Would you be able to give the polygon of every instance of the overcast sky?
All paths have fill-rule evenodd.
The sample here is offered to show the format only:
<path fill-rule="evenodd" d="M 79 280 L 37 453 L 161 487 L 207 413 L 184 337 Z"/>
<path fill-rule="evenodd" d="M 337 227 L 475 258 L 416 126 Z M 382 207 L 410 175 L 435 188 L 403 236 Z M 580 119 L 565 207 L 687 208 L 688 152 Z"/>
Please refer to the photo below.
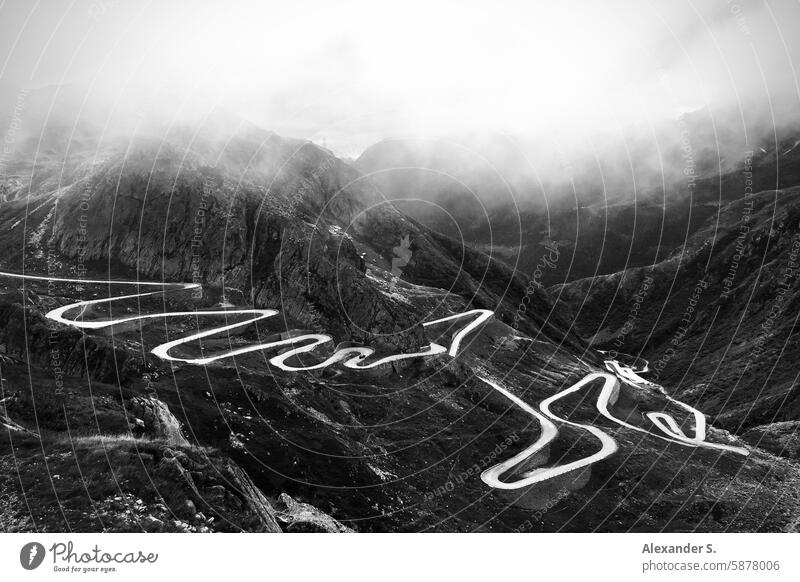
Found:
<path fill-rule="evenodd" d="M 201 106 L 216 103 L 281 134 L 323 141 L 338 153 L 350 156 L 383 137 L 435 136 L 464 132 L 500 131 L 537 135 L 547 131 L 578 132 L 671 118 L 685 110 L 740 103 L 768 108 L 771 101 L 798 104 L 799 2 L 644 0 L 592 2 L 434 1 L 412 2 L 292 0 L 286 1 L 7 0 L 0 3 L 0 81 L 27 87 L 70 83 L 103 97 L 173 94 Z"/>

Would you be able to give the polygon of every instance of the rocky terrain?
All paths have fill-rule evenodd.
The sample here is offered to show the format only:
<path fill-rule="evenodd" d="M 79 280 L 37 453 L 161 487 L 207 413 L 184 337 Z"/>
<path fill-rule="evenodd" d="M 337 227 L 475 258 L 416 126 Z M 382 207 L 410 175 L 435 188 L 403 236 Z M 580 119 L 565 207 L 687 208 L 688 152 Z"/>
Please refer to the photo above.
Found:
<path fill-rule="evenodd" d="M 581 280 L 547 292 L 514 264 L 411 218 L 386 199 L 375 181 L 314 144 L 289 140 L 253 127 L 218 123 L 209 127 L 172 129 L 158 138 L 105 143 L 87 138 L 82 148 L 54 126 L 21 146 L 3 183 L 0 229 L 3 271 L 86 280 L 82 283 L 0 277 L 0 354 L 2 358 L 0 528 L 17 531 L 662 531 L 779 531 L 793 528 L 800 513 L 800 466 L 783 451 L 796 449 L 788 425 L 776 425 L 774 399 L 792 392 L 786 382 L 760 402 L 760 420 L 739 428 L 740 408 L 722 407 L 718 391 L 697 399 L 680 381 L 678 363 L 662 372 L 657 382 L 718 420 L 708 439 L 749 447 L 747 458 L 709 449 L 691 449 L 609 423 L 597 415 L 595 386 L 559 402 L 557 413 L 602 427 L 620 446 L 613 456 L 585 470 L 521 490 L 491 490 L 480 478 L 481 471 L 525 449 L 543 430 L 534 420 L 479 378 L 492 378 L 529 403 L 538 403 L 603 367 L 600 336 L 610 340 L 618 326 L 595 318 L 608 297 Z M 359 371 L 341 365 L 290 373 L 268 364 L 268 354 L 256 350 L 202 365 L 160 360 L 149 351 L 160 344 L 227 321 L 228 315 L 201 314 L 228 306 L 279 309 L 280 315 L 180 348 L 203 354 L 314 331 L 331 335 L 338 346 L 367 345 L 381 355 L 416 351 L 433 341 L 448 346 L 463 323 L 421 324 L 472 309 L 489 309 L 495 315 L 465 338 L 456 358 L 446 353 Z M 142 319 L 87 332 L 46 319 L 49 310 L 83 299 L 136 295 L 143 289 L 87 281 L 124 279 L 199 282 L 203 290 L 166 291 L 95 306 L 81 316 L 97 319 L 124 314 L 187 312 L 178 317 Z M 661 388 L 623 387 L 613 407 L 618 417 L 633 419 L 670 406 Z M 598 445 L 577 428 L 566 425 L 541 462 L 555 465 L 591 454 Z M 770 196 L 762 194 L 753 221 L 759 251 L 779 262 L 786 259 L 785 235 L 769 234 Z M 790 192 L 774 203 L 785 229 L 793 229 Z M 693 260 L 702 261 L 705 225 L 696 233 Z M 624 350 L 652 355 L 636 348 L 641 334 L 631 332 Z M 580 311 L 581 295 L 595 307 Z M 396 255 L 405 239 L 410 256 Z"/>
<path fill-rule="evenodd" d="M 800 254 L 800 189 L 763 191 L 725 205 L 665 261 L 600 277 L 578 280 L 549 290 L 573 313 L 576 327 L 598 347 L 641 355 L 650 361 L 652 373 L 676 395 L 706 412 L 719 425 L 747 436 L 748 442 L 761 443 L 777 454 L 796 457 L 788 422 L 796 420 L 798 412 L 795 328 L 798 311 L 798 283 L 797 259 Z"/>

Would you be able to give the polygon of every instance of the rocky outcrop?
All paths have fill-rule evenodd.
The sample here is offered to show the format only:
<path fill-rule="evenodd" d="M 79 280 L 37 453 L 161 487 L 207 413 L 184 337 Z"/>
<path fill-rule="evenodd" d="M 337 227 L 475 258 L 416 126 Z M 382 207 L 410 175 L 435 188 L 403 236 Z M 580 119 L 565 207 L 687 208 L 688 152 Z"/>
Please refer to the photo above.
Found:
<path fill-rule="evenodd" d="M 278 520 L 284 524 L 287 532 L 304 533 L 342 533 L 353 532 L 353 530 L 345 526 L 333 518 L 309 504 L 296 501 L 289 494 L 284 493 L 279 496 L 279 501 L 276 507 Z"/>
<path fill-rule="evenodd" d="M 244 471 L 233 462 L 228 462 L 227 467 L 227 471 L 244 502 L 250 510 L 259 520 L 263 531 L 273 533 L 282 531 L 276 520 L 276 512 L 265 496 Z"/>
<path fill-rule="evenodd" d="M 181 424 L 171 412 L 166 404 L 156 398 L 150 397 L 135 397 L 127 401 L 127 409 L 134 417 L 134 432 L 155 439 L 160 439 L 171 445 L 181 445 L 188 446 L 189 443 L 183 434 Z"/>

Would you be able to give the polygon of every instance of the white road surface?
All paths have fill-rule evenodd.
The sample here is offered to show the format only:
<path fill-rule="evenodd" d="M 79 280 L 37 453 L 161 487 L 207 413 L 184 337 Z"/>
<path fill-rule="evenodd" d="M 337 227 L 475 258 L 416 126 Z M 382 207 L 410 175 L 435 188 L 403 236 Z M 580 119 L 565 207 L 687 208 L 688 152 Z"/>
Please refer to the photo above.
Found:
<path fill-rule="evenodd" d="M 278 341 L 252 344 L 205 357 L 180 357 L 169 353 L 177 346 L 246 326 L 257 321 L 276 315 L 278 311 L 271 309 L 232 309 L 193 311 L 182 311 L 135 315 L 98 321 L 85 321 L 79 318 L 91 306 L 156 295 L 165 291 L 184 291 L 199 288 L 199 283 L 165 283 L 130 281 L 117 281 L 57 278 L 0 272 L 0 276 L 21 279 L 84 284 L 125 285 L 157 287 L 161 290 L 77 302 L 60 307 L 47 313 L 45 317 L 59 323 L 83 329 L 99 329 L 140 320 L 192 316 L 196 317 L 213 316 L 252 316 L 230 324 L 216 327 L 161 344 L 153 349 L 152 353 L 163 360 L 203 365 L 249 352 L 274 349 L 289 346 L 298 346 L 268 359 L 271 365 L 286 371 L 303 371 L 324 368 L 338 362 L 350 369 L 371 369 L 396 361 L 446 353 L 455 358 L 465 337 L 494 315 L 490 310 L 477 309 L 423 323 L 425 327 L 465 318 L 469 322 L 455 333 L 448 347 L 433 343 L 418 352 L 390 355 L 371 361 L 365 361 L 375 353 L 371 347 L 349 347 L 338 350 L 322 362 L 311 366 L 293 366 L 287 362 L 297 355 L 313 351 L 319 346 L 333 341 L 332 336 L 322 333 L 301 335 Z M 75 312 L 74 318 L 67 316 Z"/>
<path fill-rule="evenodd" d="M 701 447 L 726 451 L 746 456 L 750 454 L 746 448 L 707 442 L 705 416 L 693 407 L 667 396 L 668 400 L 692 414 L 694 418 L 694 437 L 687 436 L 672 416 L 662 412 L 649 412 L 645 415 L 666 437 L 656 434 L 615 417 L 609 410 L 609 405 L 613 406 L 618 396 L 621 381 L 638 388 L 651 384 L 639 376 L 636 372 L 645 372 L 647 367 L 635 371 L 614 360 L 606 362 L 607 368 L 615 373 L 591 373 L 570 387 L 542 401 L 539 405 L 540 412 L 492 380 L 479 378 L 484 382 L 505 396 L 524 411 L 538 420 L 541 427 L 541 433 L 537 441 L 516 455 L 484 471 L 480 478 L 489 486 L 500 489 L 517 489 L 543 482 L 563 474 L 587 467 L 613 454 L 618 448 L 615 440 L 604 431 L 591 425 L 577 423 L 557 416 L 550 409 L 554 402 L 578 391 L 596 381 L 602 380 L 603 384 L 596 405 L 599 412 L 606 418 L 626 428 L 664 440 L 691 447 Z M 561 465 L 539 467 L 527 471 L 511 480 L 503 480 L 502 477 L 529 460 L 558 436 L 557 426 L 553 421 L 584 429 L 596 437 L 600 443 L 600 450 L 592 455 Z"/>
<path fill-rule="evenodd" d="M 616 402 L 621 382 L 637 388 L 651 384 L 637 374 L 647 372 L 647 365 L 635 371 L 613 359 L 605 362 L 608 372 L 591 373 L 567 389 L 538 403 L 539 411 L 493 380 L 479 378 L 537 420 L 542 428 L 537 441 L 516 455 L 484 471 L 480 478 L 489 486 L 500 489 L 520 489 L 589 466 L 613 454 L 617 449 L 617 442 L 600 428 L 559 417 L 550 410 L 555 402 L 597 381 L 604 381 L 596 405 L 599 412 L 606 418 L 626 428 L 690 447 L 705 447 L 749 455 L 748 449 L 706 442 L 706 424 L 704 415 L 695 409 L 666 395 L 668 400 L 694 416 L 694 436 L 687 436 L 672 416 L 662 412 L 650 412 L 645 415 L 665 436 L 658 435 L 614 417 L 608 407 Z M 369 369 L 396 361 L 446 353 L 455 358 L 465 337 L 493 316 L 490 310 L 477 309 L 422 323 L 425 327 L 466 318 L 469 322 L 455 333 L 448 347 L 433 343 L 419 352 L 389 355 L 372 361 L 366 361 L 375 351 L 368 347 L 350 347 L 339 349 L 322 362 L 309 366 L 293 366 L 287 362 L 297 355 L 310 352 L 322 345 L 334 341 L 330 335 L 322 333 L 306 334 L 273 342 L 256 343 L 205 357 L 184 357 L 172 355 L 171 351 L 178 346 L 223 333 L 275 315 L 279 312 L 271 309 L 230 309 L 142 314 L 98 321 L 84 321 L 81 317 L 90 306 L 155 295 L 167 291 L 187 291 L 201 286 L 193 283 L 168 283 L 57 278 L 0 272 L 0 276 L 21 279 L 83 284 L 128 285 L 159 289 L 116 297 L 80 301 L 57 308 L 47 313 L 46 317 L 56 322 L 82 329 L 100 329 L 133 321 L 191 316 L 249 316 L 237 322 L 209 329 L 158 345 L 151 352 L 159 358 L 170 361 L 202 365 L 249 352 L 296 346 L 292 349 L 269 358 L 270 364 L 285 371 L 300 371 L 320 369 L 339 362 L 349 369 Z M 586 430 L 599 440 L 600 450 L 591 455 L 562 465 L 536 467 L 506 482 L 502 477 L 530 459 L 555 439 L 559 433 L 556 422 Z"/>

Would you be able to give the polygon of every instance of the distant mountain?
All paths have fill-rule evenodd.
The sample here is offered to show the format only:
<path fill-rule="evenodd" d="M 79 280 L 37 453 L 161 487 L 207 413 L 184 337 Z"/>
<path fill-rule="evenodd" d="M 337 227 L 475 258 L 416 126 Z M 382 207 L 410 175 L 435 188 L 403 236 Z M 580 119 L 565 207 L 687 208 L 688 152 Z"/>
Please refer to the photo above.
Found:
<path fill-rule="evenodd" d="M 554 150 L 542 151 L 515 139 L 444 141 L 392 140 L 381 142 L 366 150 L 354 165 L 373 179 L 381 193 L 405 212 L 427 226 L 489 254 L 530 277 L 536 272 L 550 240 L 556 242 L 561 250 L 558 263 L 539 270 L 545 286 L 659 262 L 728 202 L 743 198 L 746 185 L 751 193 L 800 184 L 800 131 L 792 115 L 783 116 L 787 121 L 774 133 L 756 125 L 761 118 L 747 118 L 746 132 L 739 112 L 713 112 L 702 110 L 683 115 L 676 123 L 657 128 L 655 137 L 633 132 L 628 135 L 613 136 L 590 156 L 559 157 Z"/>

